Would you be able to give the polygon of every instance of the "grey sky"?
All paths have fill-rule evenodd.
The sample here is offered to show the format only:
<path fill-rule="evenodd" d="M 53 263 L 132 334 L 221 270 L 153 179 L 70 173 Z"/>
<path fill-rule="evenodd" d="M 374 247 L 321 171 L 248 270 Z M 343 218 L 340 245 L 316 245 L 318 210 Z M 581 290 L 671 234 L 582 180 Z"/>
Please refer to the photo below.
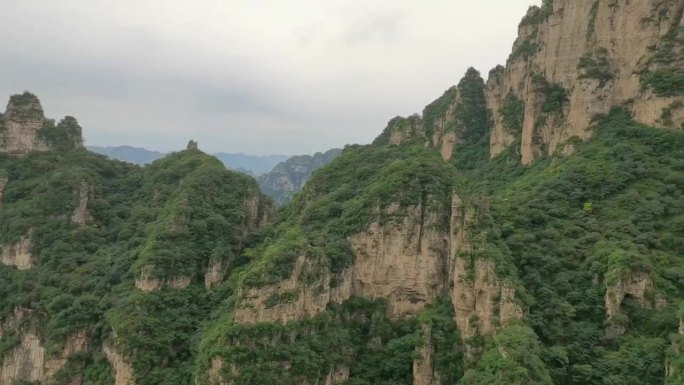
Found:
<path fill-rule="evenodd" d="M 2 0 L 0 22 L 0 96 L 4 98 L 27 89 L 38 95 L 48 116 L 58 118 L 68 114 L 79 118 L 88 145 L 134 145 L 163 151 L 181 148 L 192 137 L 208 152 L 284 153 L 288 154 L 309 153 L 350 143 L 367 143 L 377 136 L 391 117 L 418 112 L 450 86 L 457 83 L 469 65 L 486 74 L 492 67 L 505 61 L 516 35 L 518 22 L 534 0 L 160 0 Z"/>

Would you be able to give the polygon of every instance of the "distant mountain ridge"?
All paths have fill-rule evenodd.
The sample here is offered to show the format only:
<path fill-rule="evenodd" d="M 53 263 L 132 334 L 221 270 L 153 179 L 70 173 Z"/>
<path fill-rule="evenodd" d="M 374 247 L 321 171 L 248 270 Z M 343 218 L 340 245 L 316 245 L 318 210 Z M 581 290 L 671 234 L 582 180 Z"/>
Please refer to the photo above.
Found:
<path fill-rule="evenodd" d="M 262 192 L 272 198 L 279 204 L 283 204 L 287 202 L 298 192 L 302 189 L 314 171 L 324 166 L 336 158 L 343 151 L 340 149 L 332 149 L 323 153 L 319 152 L 313 155 L 306 155 L 294 156 L 278 164 L 268 173 L 262 175 L 257 178 Z"/>
<path fill-rule="evenodd" d="M 269 172 L 280 162 L 287 160 L 290 157 L 286 155 L 269 155 L 261 156 L 238 153 L 226 153 L 220 152 L 213 155 L 223 162 L 230 169 L 237 170 L 253 176 L 257 176 Z M 145 164 L 150 163 L 167 155 L 161 152 L 149 150 L 144 148 L 128 146 L 87 146 L 88 150 L 119 160 L 137 164 Z"/>

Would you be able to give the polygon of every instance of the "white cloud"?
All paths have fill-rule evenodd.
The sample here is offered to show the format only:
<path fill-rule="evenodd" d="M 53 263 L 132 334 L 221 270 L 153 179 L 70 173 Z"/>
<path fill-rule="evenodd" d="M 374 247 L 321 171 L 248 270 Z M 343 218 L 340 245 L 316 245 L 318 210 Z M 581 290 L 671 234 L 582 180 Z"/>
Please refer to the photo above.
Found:
<path fill-rule="evenodd" d="M 0 22 L 0 70 L 0 94 L 7 95 L 28 89 L 39 95 L 48 114 L 57 118 L 70 113 L 80 120 L 88 143 L 102 145 L 129 144 L 164 150 L 182 147 L 189 138 L 195 138 L 206 151 L 239 151 L 255 153 L 306 153 L 350 143 L 368 143 L 377 135 L 392 116 L 416 112 L 458 81 L 469 65 L 485 73 L 496 64 L 504 62 L 516 34 L 516 27 L 531 0 L 462 1 L 458 0 L 288 0 L 223 1 L 219 0 L 4 0 Z"/>

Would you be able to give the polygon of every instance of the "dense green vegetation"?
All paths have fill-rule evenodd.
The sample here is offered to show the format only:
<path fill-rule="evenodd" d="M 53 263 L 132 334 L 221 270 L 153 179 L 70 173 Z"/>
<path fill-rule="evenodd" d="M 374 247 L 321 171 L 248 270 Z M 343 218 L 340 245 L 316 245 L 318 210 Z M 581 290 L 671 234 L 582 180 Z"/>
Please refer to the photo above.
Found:
<path fill-rule="evenodd" d="M 679 20 L 681 20 L 684 13 L 684 5 L 680 4 L 673 12 L 663 9 L 664 15 L 661 11 L 661 17 L 671 17 L 672 25 L 655 49 L 653 54 L 644 65 L 644 69 L 640 74 L 642 87 L 652 89 L 657 95 L 666 97 L 671 96 L 679 96 L 684 95 L 684 69 L 682 69 L 682 63 L 684 63 L 684 27 L 680 26 Z"/>
<path fill-rule="evenodd" d="M 0 246 L 4 248 L 30 238 L 33 267 L 24 271 L 0 264 L 0 325 L 17 309 L 27 309 L 20 326 L 4 331 L 0 340 L 0 361 L 21 344 L 22 334 L 32 330 L 45 344 L 49 358 L 58 356 L 71 335 L 83 331 L 88 335 L 88 351 L 72 354 L 53 380 L 56 385 L 68 385 L 77 377 L 86 385 L 112 384 L 115 375 L 101 347 L 112 346 L 130 363 L 137 385 L 232 383 L 248 385 L 323 384 L 330 373 L 349 373 L 344 385 L 408 385 L 413 383 L 414 365 L 425 347 L 431 354 L 432 369 L 442 385 L 528 384 L 583 385 L 631 385 L 680 384 L 684 373 L 684 338 L 677 331 L 684 314 L 684 133 L 656 129 L 635 123 L 624 108 L 594 118 L 592 139 L 572 142 L 577 151 L 571 156 L 540 158 L 529 166 L 520 165 L 517 142 L 490 161 L 488 149 L 493 112 L 517 138 L 521 132 L 526 105 L 512 93 L 507 94 L 499 111 L 487 111 L 483 78 L 471 67 L 461 81 L 424 109 L 422 117 L 394 118 L 372 145 L 348 145 L 337 158 L 314 172 L 305 186 L 262 230 L 255 225 L 270 209 L 270 202 L 259 195 L 255 179 L 225 170 L 221 162 L 193 148 L 172 154 L 144 167 L 109 160 L 75 147 L 81 132 L 74 118 L 48 122 L 40 134 L 56 150 L 17 158 L 0 154 L 0 175 L 9 178 L 0 203 Z M 407 229 L 406 237 L 421 237 L 425 225 L 433 227 L 430 252 L 437 254 L 439 282 L 429 282 L 432 301 L 411 316 L 394 316 L 386 299 L 351 298 L 337 303 L 326 290 L 340 287 L 341 274 L 356 261 L 349 239 L 373 224 L 402 224 L 410 211 L 421 220 L 417 235 Z M 504 321 L 500 291 L 472 288 L 478 306 L 496 304 L 489 315 L 497 333 L 460 334 L 455 321 L 464 308 L 454 308 L 454 277 L 454 257 L 468 261 L 466 277 L 475 278 L 474 261 L 493 261 L 486 284 L 510 283 L 522 318 Z M 264 296 L 267 311 L 299 300 L 301 292 L 324 296 L 327 306 L 291 322 L 241 323 L 236 311 L 248 306 L 249 294 L 292 277 L 300 257 L 310 262 L 299 273 L 296 287 L 284 285 Z M 537 74 L 533 82 L 541 102 L 541 120 L 561 117 L 568 100 L 567 90 Z M 611 66 L 602 50 L 580 60 L 581 76 L 607 82 Z M 677 84 L 663 67 L 641 78 L 660 95 L 678 95 Z M 605 296 L 609 288 L 617 290 L 634 279 L 645 291 L 625 293 L 609 318 Z M 79 224 L 72 219 L 84 184 L 88 189 L 88 221 Z M 445 162 L 435 136 L 456 134 L 453 157 Z M 226 277 L 210 289 L 204 286 L 204 275 L 214 262 Z M 548 0 L 523 23 L 539 23 L 550 16 L 554 2 Z M 135 281 L 156 280 L 156 290 L 138 290 Z M 453 204 L 454 191 L 462 198 L 463 218 L 455 216 L 462 207 Z M 402 133 L 402 143 L 389 146 L 391 135 Z M 459 240 L 460 229 L 467 233 L 459 249 L 449 248 Z M 172 286 L 177 278 L 188 278 L 188 287 Z M 467 320 L 478 328 L 478 315 Z M 368 284 L 358 279 L 351 285 Z"/>
<path fill-rule="evenodd" d="M 544 100 L 542 107 L 542 113 L 546 114 L 561 113 L 564 106 L 568 101 L 567 91 L 560 85 L 555 83 L 551 83 L 542 75 L 536 73 L 533 77 L 533 81 L 537 91 L 543 96 Z"/>
<path fill-rule="evenodd" d="M 514 264 L 527 294 L 529 313 L 526 319 L 542 343 L 541 356 L 556 384 L 658 384 L 664 381 L 664 363 L 669 334 L 677 329 L 676 301 L 683 297 L 684 285 L 682 229 L 684 222 L 684 151 L 684 136 L 680 133 L 665 132 L 641 126 L 631 121 L 624 112 L 619 110 L 599 120 L 596 137 L 586 144 L 581 144 L 577 154 L 570 158 L 540 161 L 527 170 L 507 160 L 507 153 L 470 174 L 471 188 L 489 197 L 493 219 L 488 226 L 492 244 L 498 245 Z M 612 321 L 628 324 L 624 335 L 612 333 L 606 328 L 603 301 L 604 285 L 614 283 L 634 272 L 648 272 L 653 278 L 658 292 L 670 299 L 666 308 L 660 311 L 629 307 L 627 300 L 621 311 L 625 318 Z M 643 371 L 650 364 L 647 376 Z"/>
<path fill-rule="evenodd" d="M 498 112 L 502 119 L 505 126 L 511 133 L 519 135 L 522 131 L 524 119 L 524 102 L 511 93 L 508 93 L 501 107 Z"/>
<path fill-rule="evenodd" d="M 581 57 L 577 68 L 580 70 L 580 79 L 588 78 L 589 79 L 595 79 L 599 80 L 599 87 L 601 88 L 605 86 L 605 84 L 613 78 L 614 74 L 608 58 L 608 52 L 604 48 L 600 48 L 592 55 L 586 55 Z"/>
<path fill-rule="evenodd" d="M 255 325 L 238 325 L 226 320 L 219 321 L 208 333 L 200 350 L 199 362 L 208 365 L 214 357 L 220 357 L 224 362 L 222 375 L 230 382 L 248 385 L 284 385 L 307 381 L 311 383 L 321 382 L 330 371 L 340 367 L 349 367 L 350 379 L 348 385 L 397 384 L 410 384 L 412 380 L 412 366 L 417 347 L 421 345 L 421 334 L 417 319 L 388 320 L 386 316 L 385 303 L 381 301 L 373 302 L 355 297 L 341 306 L 331 306 L 329 310 L 313 318 L 289 323 L 285 325 L 278 323 L 267 323 Z M 209 367 L 200 365 L 196 370 L 201 384 L 208 383 L 206 376 Z M 236 373 L 230 372 L 233 365 L 241 369 Z"/>
<path fill-rule="evenodd" d="M 289 276 L 296 258 L 303 253 L 308 256 L 317 258 L 317 265 L 321 273 L 327 271 L 338 273 L 353 262 L 353 254 L 345 238 L 363 230 L 372 219 L 388 220 L 383 212 L 391 203 L 398 203 L 404 208 L 411 205 L 419 205 L 429 196 L 444 201 L 450 196 L 453 178 L 452 170 L 440 160 L 440 155 L 430 148 L 408 144 L 400 146 L 348 146 L 336 160 L 315 172 L 303 190 L 280 214 L 281 220 L 265 235 L 266 239 L 258 248 L 246 251 L 249 257 L 257 260 L 239 275 L 241 281 L 248 286 L 260 286 L 273 283 Z"/>
<path fill-rule="evenodd" d="M 196 150 L 175 153 L 146 168 L 109 160 L 80 149 L 70 149 L 65 145 L 51 153 L 34 153 L 18 159 L 0 154 L 0 172 L 9 177 L 0 208 L 0 246 L 14 244 L 24 237 L 30 237 L 34 267 L 23 272 L 0 264 L 0 319 L 4 319 L 16 308 L 31 309 L 20 330 L 32 330 L 44 340 L 49 356 L 58 355 L 68 337 L 78 331 L 85 331 L 93 348 L 101 346 L 104 341 L 111 340 L 125 354 L 130 356 L 139 384 L 190 383 L 192 371 L 192 338 L 196 337 L 201 321 L 219 299 L 206 291 L 200 281 L 210 259 L 218 259 L 230 264 L 248 241 L 243 203 L 248 196 L 258 193 L 256 182 L 249 177 L 227 171 L 219 161 Z M 83 374 L 85 384 L 111 384 L 111 369 L 102 356 L 89 352 L 73 356 L 56 378 L 57 384 L 70 383 L 73 373 Z M 160 279 L 185 273 L 194 277 L 189 289 L 141 293 L 132 287 L 136 267 L 142 264 L 153 264 Z M 84 181 L 92 192 L 87 208 L 92 218 L 86 225 L 78 225 L 70 220 L 79 200 L 78 190 Z M 19 333 L 6 333 L 0 340 L 0 357 L 20 343 Z M 75 121 L 67 118 L 59 125 L 76 128 Z"/>

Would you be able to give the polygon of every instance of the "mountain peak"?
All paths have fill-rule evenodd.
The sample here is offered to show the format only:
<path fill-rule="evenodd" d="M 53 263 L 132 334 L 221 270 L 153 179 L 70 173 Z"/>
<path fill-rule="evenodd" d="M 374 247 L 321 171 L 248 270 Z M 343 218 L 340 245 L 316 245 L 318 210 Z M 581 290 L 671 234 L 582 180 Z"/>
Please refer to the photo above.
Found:
<path fill-rule="evenodd" d="M 4 115 L 7 119 L 20 120 L 32 119 L 39 120 L 44 119 L 44 114 L 42 106 L 38 97 L 28 91 L 24 91 L 24 93 L 12 95 L 7 105 L 6 111 Z"/>
<path fill-rule="evenodd" d="M 42 106 L 37 96 L 25 90 L 22 94 L 11 95 L 5 113 L 0 115 L 0 153 L 8 153 L 12 155 L 22 155 L 36 151 L 47 151 L 59 149 L 76 148 L 82 147 L 83 142 L 81 128 L 74 117 L 67 116 L 56 125 L 54 120 L 45 118 Z"/>

